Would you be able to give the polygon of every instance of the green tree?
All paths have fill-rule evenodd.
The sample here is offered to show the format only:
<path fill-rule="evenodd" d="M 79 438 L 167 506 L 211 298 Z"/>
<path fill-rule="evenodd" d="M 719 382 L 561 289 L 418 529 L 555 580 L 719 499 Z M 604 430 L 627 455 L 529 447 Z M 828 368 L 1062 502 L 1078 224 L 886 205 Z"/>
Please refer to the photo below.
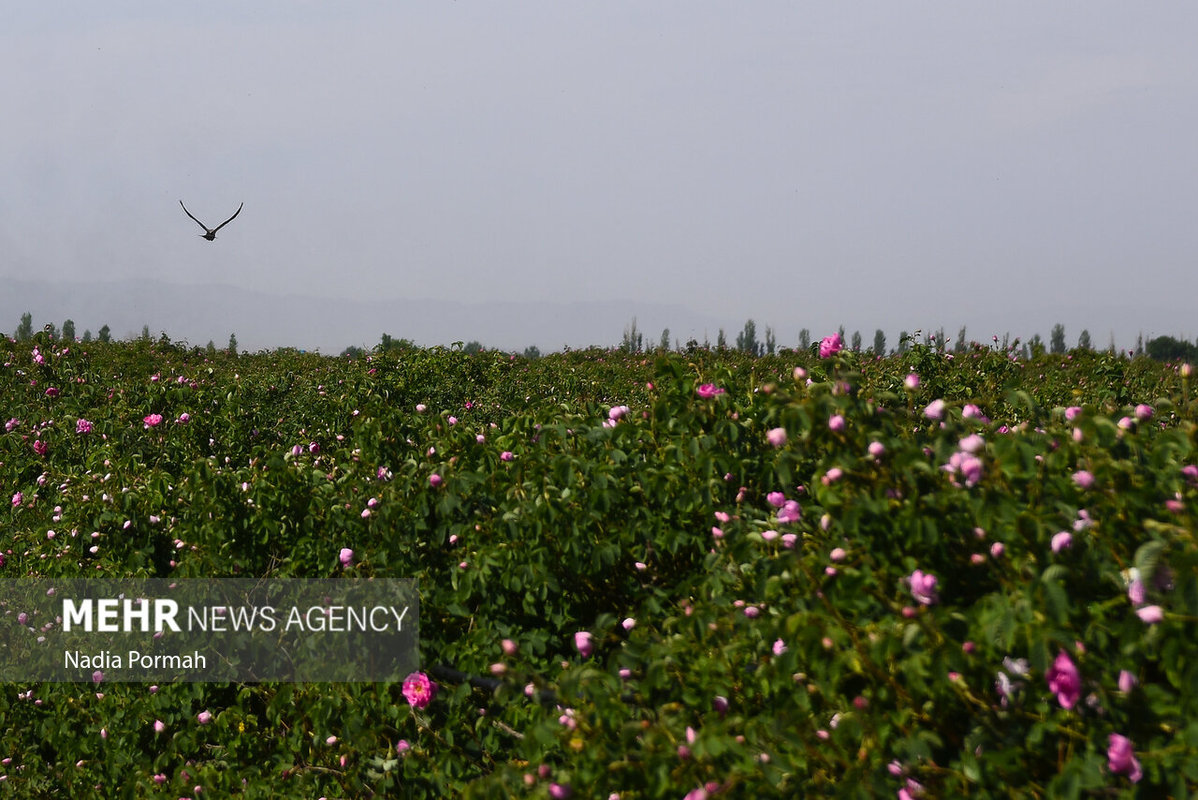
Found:
<path fill-rule="evenodd" d="M 1067 351 L 1067 347 L 1065 337 L 1065 330 L 1062 324 L 1058 323 L 1053 326 L 1050 336 L 1050 352 L 1054 354 L 1063 354 Z"/>
<path fill-rule="evenodd" d="M 1087 329 L 1083 329 L 1079 337 L 1077 347 L 1080 350 L 1091 351 L 1093 348 L 1090 334 Z"/>
<path fill-rule="evenodd" d="M 467 342 L 463 348 L 463 352 L 469 355 L 475 355 L 482 352 L 484 349 L 480 341 L 473 340 Z M 410 344 L 406 339 L 392 346 L 398 346 L 399 344 L 406 343 Z"/>
<path fill-rule="evenodd" d="M 966 326 L 962 326 L 959 331 L 954 347 L 954 352 L 959 353 L 964 353 L 967 348 L 967 341 Z"/>
<path fill-rule="evenodd" d="M 746 321 L 743 331 L 737 335 L 737 350 L 752 356 L 757 356 L 761 355 L 761 346 L 757 340 L 755 322 L 751 319 Z"/>
<path fill-rule="evenodd" d="M 85 343 L 90 343 L 93 337 L 90 329 L 85 329 L 81 342 Z"/>
<path fill-rule="evenodd" d="M 659 341 L 659 350 L 664 351 L 668 351 L 670 348 L 670 333 L 669 328 L 664 328 Z"/>
<path fill-rule="evenodd" d="M 1162 361 L 1174 361 L 1193 360 L 1198 358 L 1198 348 L 1183 339 L 1179 339 L 1169 336 L 1161 336 L 1149 340 L 1146 347 L 1146 353 L 1152 359 Z"/>
<path fill-rule="evenodd" d="M 534 360 L 541 358 L 542 354 L 538 347 L 535 345 L 531 345 L 522 352 L 525 359 Z"/>
<path fill-rule="evenodd" d="M 1036 358 L 1044 354 L 1046 349 L 1040 335 L 1036 332 L 1031 338 L 1028 343 L 1030 350 L 1025 350 L 1025 357 Z"/>
<path fill-rule="evenodd" d="M 22 315 L 20 323 L 16 330 L 14 338 L 20 341 L 26 341 L 32 338 L 33 334 L 32 325 L 32 316 L 30 312 L 26 312 Z"/>
<path fill-rule="evenodd" d="M 799 350 L 806 350 L 810 348 L 811 344 L 811 335 L 808 328 L 802 328 L 799 333 Z"/>
<path fill-rule="evenodd" d="M 111 341 L 110 327 L 106 324 L 99 329 L 98 336 L 98 341 L 102 343 L 107 343 Z"/>
<path fill-rule="evenodd" d="M 141 341 L 149 341 L 151 338 L 150 330 L 148 324 L 143 326 L 143 328 L 140 337 Z"/>
<path fill-rule="evenodd" d="M 64 341 L 73 342 L 76 337 L 75 323 L 70 319 L 66 319 L 62 327 L 62 337 Z"/>
<path fill-rule="evenodd" d="M 905 331 L 900 331 L 900 337 L 897 352 L 901 354 L 906 353 L 909 347 L 909 344 L 912 338 L 908 332 L 904 330 Z"/>
<path fill-rule="evenodd" d="M 643 349 L 643 334 L 637 329 L 637 321 L 634 316 L 631 322 L 625 329 L 620 349 L 628 353 L 640 353 Z"/>
<path fill-rule="evenodd" d="M 886 356 L 886 338 L 884 333 L 880 328 L 875 331 L 873 346 L 873 352 L 875 356 Z"/>
<path fill-rule="evenodd" d="M 725 350 L 727 346 L 726 337 L 723 328 L 720 328 L 718 332 L 717 339 L 717 349 L 721 351 Z"/>
<path fill-rule="evenodd" d="M 776 351 L 776 338 L 773 329 L 767 326 L 765 334 L 765 348 L 768 355 L 774 355 Z"/>
<path fill-rule="evenodd" d="M 853 336 L 852 334 L 850 349 L 856 352 L 860 352 L 862 343 L 862 337 L 859 331 L 854 331 Z"/>
<path fill-rule="evenodd" d="M 230 355 L 236 356 L 238 353 L 238 342 L 235 333 L 231 333 L 229 339 L 227 349 Z"/>

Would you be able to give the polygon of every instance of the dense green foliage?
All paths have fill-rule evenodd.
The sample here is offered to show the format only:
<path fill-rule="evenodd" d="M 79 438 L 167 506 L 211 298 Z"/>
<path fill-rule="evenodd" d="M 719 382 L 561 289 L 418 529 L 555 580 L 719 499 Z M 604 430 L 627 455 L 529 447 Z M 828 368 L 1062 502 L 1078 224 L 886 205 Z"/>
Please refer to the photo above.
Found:
<path fill-rule="evenodd" d="M 421 588 L 421 662 L 441 687 L 427 709 L 411 707 L 397 685 L 25 684 L 0 689 L 0 773 L 13 796 L 192 797 L 248 797 L 780 797 L 969 797 L 1189 796 L 1198 789 L 1198 559 L 1193 533 L 1198 472 L 1188 388 L 1176 365 L 1078 351 L 1022 361 L 989 349 L 945 355 L 918 344 L 888 359 L 788 351 L 756 358 L 742 352 L 647 355 L 593 350 L 526 359 L 503 353 L 392 348 L 352 361 L 286 351 L 239 356 L 150 341 L 62 345 L 44 333 L 0 344 L 0 469 L 0 577 L 330 577 L 345 574 L 416 578 Z M 1124 753 L 1108 757 L 1112 733 L 1130 739 L 1142 776 Z M 354 550 L 352 567 L 338 563 L 342 547 Z"/>

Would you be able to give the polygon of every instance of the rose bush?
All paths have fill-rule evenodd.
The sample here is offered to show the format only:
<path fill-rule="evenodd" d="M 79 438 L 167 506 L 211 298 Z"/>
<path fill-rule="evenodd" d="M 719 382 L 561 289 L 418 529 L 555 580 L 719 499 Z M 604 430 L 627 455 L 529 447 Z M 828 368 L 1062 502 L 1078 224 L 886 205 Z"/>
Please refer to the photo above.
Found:
<path fill-rule="evenodd" d="M 842 349 L 759 358 L 703 351 L 653 358 L 596 350 L 527 359 L 433 349 L 347 360 L 284 351 L 231 358 L 160 341 L 73 346 L 68 353 L 42 333 L 31 343 L 1 342 L 0 463 L 2 576 L 127 576 L 414 577 L 421 586 L 421 670 L 399 685 L 30 684 L 5 686 L 0 697 L 0 773 L 15 795 L 170 796 L 280 796 L 540 797 L 1049 796 L 1187 796 L 1198 788 L 1198 551 L 1192 542 L 1198 477 L 1194 424 L 1180 370 L 1137 359 L 1081 353 L 1022 362 L 983 348 L 953 357 L 922 346 L 877 362 Z M 35 635 L 10 614 L 5 635 Z"/>

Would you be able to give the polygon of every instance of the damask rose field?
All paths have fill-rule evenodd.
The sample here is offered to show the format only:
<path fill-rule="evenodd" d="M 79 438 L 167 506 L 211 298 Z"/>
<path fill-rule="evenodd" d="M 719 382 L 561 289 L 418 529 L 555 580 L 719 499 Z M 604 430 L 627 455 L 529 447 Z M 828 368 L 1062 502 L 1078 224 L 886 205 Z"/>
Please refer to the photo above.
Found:
<path fill-rule="evenodd" d="M 839 336 L 761 357 L 722 348 L 648 352 L 594 349 L 530 358 L 498 352 L 396 347 L 339 359 L 287 350 L 238 355 L 161 340 L 74 343 L 41 332 L 24 341 L 0 340 L 0 580 L 411 579 L 419 591 L 419 667 L 394 682 L 122 682 L 98 667 L 83 682 L 10 681 L 0 691 L 0 793 L 15 797 L 648 798 L 1191 797 L 1198 789 L 1198 553 L 1194 540 L 1198 460 L 1189 364 L 1083 350 L 1048 355 L 980 345 L 949 350 L 917 342 L 884 358 L 846 347 Z M 59 623 L 9 603 L 0 612 L 4 643 L 34 649 Z"/>

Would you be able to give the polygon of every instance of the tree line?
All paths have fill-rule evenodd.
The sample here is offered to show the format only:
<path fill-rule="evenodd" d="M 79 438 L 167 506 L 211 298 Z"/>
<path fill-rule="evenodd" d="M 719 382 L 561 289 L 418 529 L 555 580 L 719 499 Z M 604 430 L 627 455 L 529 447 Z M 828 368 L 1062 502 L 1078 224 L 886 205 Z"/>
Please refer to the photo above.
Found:
<path fill-rule="evenodd" d="M 90 329 L 85 329 L 82 335 L 78 337 L 75 322 L 69 318 L 63 322 L 61 330 L 53 323 L 47 323 L 42 328 L 51 338 L 69 342 L 89 343 L 93 341 L 107 343 L 112 341 L 111 328 L 106 324 L 102 326 L 94 337 Z M 13 334 L 15 341 L 26 341 L 32 339 L 34 335 L 32 313 L 24 312 Z M 235 334 L 230 334 L 227 351 L 232 354 L 238 353 L 238 344 Z M 139 340 L 148 341 L 152 338 L 148 324 L 143 327 Z M 210 340 L 206 349 L 210 352 L 216 352 L 214 342 Z"/>

